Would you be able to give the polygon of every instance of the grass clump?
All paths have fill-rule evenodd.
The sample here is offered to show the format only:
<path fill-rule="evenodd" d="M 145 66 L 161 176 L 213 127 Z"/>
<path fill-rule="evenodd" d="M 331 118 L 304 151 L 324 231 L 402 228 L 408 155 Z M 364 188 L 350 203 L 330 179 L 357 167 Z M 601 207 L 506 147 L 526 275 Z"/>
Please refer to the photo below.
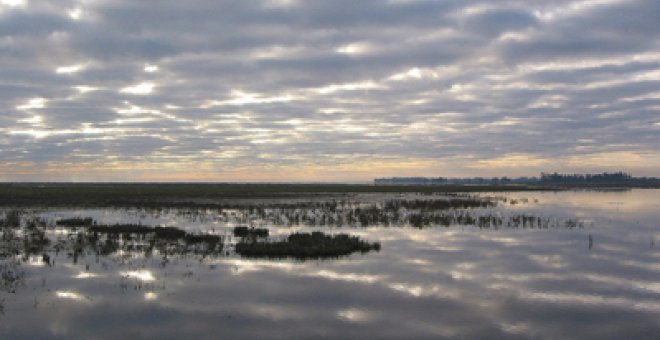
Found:
<path fill-rule="evenodd" d="M 95 224 L 95 222 L 92 218 L 88 217 L 84 218 L 78 217 L 75 217 L 71 218 L 61 219 L 56 222 L 56 225 L 60 226 L 77 227 L 82 227 L 91 226 Z"/>
<path fill-rule="evenodd" d="M 154 232 L 156 237 L 162 239 L 168 239 L 172 240 L 181 239 L 189 235 L 185 231 L 177 228 L 171 227 L 164 227 L 156 226 L 152 231 Z M 146 227 L 150 230 L 151 228 Z"/>
<path fill-rule="evenodd" d="M 190 234 L 186 234 L 184 238 L 183 238 L 186 243 L 191 244 L 207 243 L 210 244 L 217 244 L 221 242 L 221 237 L 217 235 L 203 234 L 196 235 Z"/>
<path fill-rule="evenodd" d="M 89 230 L 90 232 L 102 234 L 125 234 L 123 235 L 133 234 L 140 235 L 153 234 L 154 238 L 158 240 L 166 240 L 171 241 L 182 240 L 188 243 L 194 244 L 197 243 L 217 243 L 221 241 L 220 236 L 214 235 L 200 235 L 190 234 L 183 230 L 172 227 L 164 227 L 158 226 L 154 227 L 132 224 L 118 224 L 114 225 L 94 225 Z"/>
<path fill-rule="evenodd" d="M 236 244 L 236 252 L 241 255 L 251 257 L 266 257 L 275 258 L 290 257 L 302 259 L 315 258 L 324 258 L 337 257 L 351 254 L 355 252 L 365 253 L 373 250 L 380 251 L 380 244 L 367 242 L 355 236 L 351 236 L 346 234 L 328 235 L 321 232 L 313 232 L 311 233 L 295 233 L 288 236 L 285 240 L 272 242 L 243 241 Z"/>
<path fill-rule="evenodd" d="M 4 219 L 0 221 L 0 225 L 3 227 L 8 228 L 19 228 L 21 225 L 21 212 L 17 210 L 11 210 L 7 212 L 6 211 L 5 217 Z"/>
<path fill-rule="evenodd" d="M 269 233 L 268 229 L 264 228 L 257 228 L 253 227 L 249 228 L 244 226 L 240 226 L 234 228 L 233 232 L 235 237 L 246 237 L 251 236 L 262 237 L 266 237 L 270 234 Z"/>
<path fill-rule="evenodd" d="M 89 231 L 92 232 L 110 234 L 146 234 L 155 232 L 155 228 L 145 226 L 136 224 L 116 224 L 114 225 L 95 225 L 89 228 Z"/>

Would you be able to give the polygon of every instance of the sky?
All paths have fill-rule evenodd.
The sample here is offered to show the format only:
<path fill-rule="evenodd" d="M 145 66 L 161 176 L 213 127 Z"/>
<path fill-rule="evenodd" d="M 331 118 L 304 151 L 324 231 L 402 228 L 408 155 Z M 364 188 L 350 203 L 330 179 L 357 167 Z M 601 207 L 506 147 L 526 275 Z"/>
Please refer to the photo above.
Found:
<path fill-rule="evenodd" d="M 627 171 L 637 176 L 660 176 L 660 0 L 343 0 L 321 1 L 286 0 L 240 1 L 208 0 L 0 0 L 0 181 L 239 181 L 359 182 L 388 176 L 530 176 L 544 171 L 577 172 Z"/>

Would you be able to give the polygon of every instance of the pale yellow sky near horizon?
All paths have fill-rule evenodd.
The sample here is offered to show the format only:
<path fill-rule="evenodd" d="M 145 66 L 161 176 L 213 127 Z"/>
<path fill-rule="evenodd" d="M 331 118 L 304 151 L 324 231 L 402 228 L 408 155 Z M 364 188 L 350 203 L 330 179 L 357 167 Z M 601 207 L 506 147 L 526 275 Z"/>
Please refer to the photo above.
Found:
<path fill-rule="evenodd" d="M 321 165 L 306 163 L 283 166 L 244 166 L 236 165 L 235 168 L 219 169 L 213 161 L 182 163 L 142 163 L 62 164 L 53 161 L 45 165 L 32 164 L 8 163 L 0 165 L 0 181 L 117 181 L 140 182 L 160 181 L 171 182 L 368 182 L 380 177 L 503 177 L 537 176 L 542 172 L 579 173 L 593 173 L 623 171 L 641 177 L 657 177 L 656 169 L 660 168 L 660 154 L 646 155 L 619 152 L 562 159 L 542 159 L 527 155 L 515 154 L 496 159 L 482 160 L 457 157 L 443 161 L 416 159 L 345 163 L 334 165 Z M 653 164 L 657 167 L 646 168 L 649 163 Z"/>

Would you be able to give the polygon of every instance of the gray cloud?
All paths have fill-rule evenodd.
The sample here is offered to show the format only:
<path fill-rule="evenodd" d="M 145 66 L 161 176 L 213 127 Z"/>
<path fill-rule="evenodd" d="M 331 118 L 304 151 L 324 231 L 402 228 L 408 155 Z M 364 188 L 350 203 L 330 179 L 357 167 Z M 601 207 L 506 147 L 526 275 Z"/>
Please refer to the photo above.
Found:
<path fill-rule="evenodd" d="M 10 164 L 41 164 L 44 168 L 96 163 L 105 178 L 126 178 L 125 162 L 141 162 L 138 166 L 166 162 L 162 170 L 182 174 L 195 163 L 220 171 L 269 171 L 283 165 L 296 167 L 330 180 L 364 179 L 394 171 L 423 175 L 502 174 L 559 170 L 622 169 L 653 176 L 659 164 L 660 96 L 660 5 L 655 1 L 567 1 L 331 1 L 197 1 L 191 2 L 80 1 L 27 2 L 15 7 L 0 4 L 0 136 L 3 179 L 67 179 L 66 171 L 25 175 Z M 354 174 L 336 178 L 329 172 L 333 165 L 346 167 Z M 419 169 L 405 165 L 425 163 Z M 374 164 L 369 174 L 365 164 Z"/>

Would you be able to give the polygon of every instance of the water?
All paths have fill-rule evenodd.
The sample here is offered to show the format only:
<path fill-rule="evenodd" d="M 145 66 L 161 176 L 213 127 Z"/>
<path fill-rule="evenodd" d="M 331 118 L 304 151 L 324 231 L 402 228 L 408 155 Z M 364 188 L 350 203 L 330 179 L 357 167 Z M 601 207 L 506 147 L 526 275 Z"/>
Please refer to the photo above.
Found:
<path fill-rule="evenodd" d="M 232 246 L 231 227 L 248 224 L 267 227 L 275 239 L 296 231 L 321 230 L 329 234 L 346 233 L 381 244 L 381 251 L 320 260 L 270 259 L 246 259 L 231 251 L 213 257 L 192 253 L 166 256 L 121 250 L 107 255 L 86 254 L 73 258 L 66 247 L 57 253 L 49 249 L 49 266 L 40 254 L 4 257 L 1 293 L 0 337 L 6 338 L 116 338 L 120 337 L 187 338 L 506 338 L 614 338 L 657 339 L 660 332 L 660 227 L 660 190 L 635 190 L 614 192 L 593 191 L 498 193 L 498 207 L 466 209 L 476 216 L 496 215 L 505 217 L 526 213 L 551 222 L 547 227 L 479 227 L 467 225 L 437 226 L 418 228 L 407 225 L 405 216 L 364 227 L 345 225 L 289 225 L 274 214 L 237 211 L 206 211 L 87 209 L 34 209 L 25 214 L 50 220 L 73 216 L 92 217 L 100 223 L 137 223 L 178 227 L 187 231 L 222 235 L 227 246 Z M 354 199 L 372 204 L 389 197 L 364 195 Z M 67 231 L 50 227 L 47 232 L 49 238 L 63 238 Z M 321 211 L 300 209 L 300 213 L 320 216 Z M 580 221 L 580 225 L 567 227 L 565 221 Z"/>

